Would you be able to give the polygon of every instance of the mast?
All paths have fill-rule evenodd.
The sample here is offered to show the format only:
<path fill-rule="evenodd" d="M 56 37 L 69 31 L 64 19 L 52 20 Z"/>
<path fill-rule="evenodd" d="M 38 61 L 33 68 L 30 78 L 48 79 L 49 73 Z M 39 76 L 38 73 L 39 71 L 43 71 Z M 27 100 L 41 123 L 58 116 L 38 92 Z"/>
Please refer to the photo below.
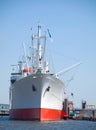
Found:
<path fill-rule="evenodd" d="M 38 55 L 37 53 L 38 65 L 39 70 L 41 67 L 42 57 L 42 53 L 41 55 L 42 51 L 42 50 L 40 42 L 41 32 L 41 27 L 39 23 L 38 25 L 38 32 L 37 36 L 38 40 L 37 38 L 38 42 L 38 43 L 37 47 L 38 45 L 37 50 Z"/>
<path fill-rule="evenodd" d="M 37 72 L 44 72 L 44 58 L 46 43 L 46 33 L 43 35 L 41 35 L 41 26 L 42 25 L 38 24 L 37 34 L 36 35 L 32 35 L 32 46 L 31 44 L 32 51 L 31 60 L 32 64 L 31 62 L 33 68 L 34 66 L 37 70 Z"/>
<path fill-rule="evenodd" d="M 26 68 L 30 67 L 28 65 L 26 52 L 25 44 L 23 43 L 24 55 L 24 59 L 26 64 Z"/>

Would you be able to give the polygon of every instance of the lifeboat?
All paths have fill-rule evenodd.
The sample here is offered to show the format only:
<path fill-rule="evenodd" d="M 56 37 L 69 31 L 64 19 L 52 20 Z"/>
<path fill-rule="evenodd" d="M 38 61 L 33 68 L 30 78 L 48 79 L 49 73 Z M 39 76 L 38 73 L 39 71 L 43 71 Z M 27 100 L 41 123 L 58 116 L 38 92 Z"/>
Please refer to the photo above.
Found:
<path fill-rule="evenodd" d="M 24 68 L 23 71 L 23 73 L 26 73 L 30 71 L 30 68 Z"/>

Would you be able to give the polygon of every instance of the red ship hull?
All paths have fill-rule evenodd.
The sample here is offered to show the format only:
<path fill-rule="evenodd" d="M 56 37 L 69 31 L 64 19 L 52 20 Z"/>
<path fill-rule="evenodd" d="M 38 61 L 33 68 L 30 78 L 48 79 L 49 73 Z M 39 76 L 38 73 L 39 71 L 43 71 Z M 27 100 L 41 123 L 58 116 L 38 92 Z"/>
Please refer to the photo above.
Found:
<path fill-rule="evenodd" d="M 63 117 L 68 115 L 64 112 L 64 111 L 52 109 L 38 108 L 34 108 L 30 109 L 14 109 L 10 110 L 10 115 L 11 119 L 27 120 L 38 120 L 42 121 L 49 120 L 59 120 Z"/>

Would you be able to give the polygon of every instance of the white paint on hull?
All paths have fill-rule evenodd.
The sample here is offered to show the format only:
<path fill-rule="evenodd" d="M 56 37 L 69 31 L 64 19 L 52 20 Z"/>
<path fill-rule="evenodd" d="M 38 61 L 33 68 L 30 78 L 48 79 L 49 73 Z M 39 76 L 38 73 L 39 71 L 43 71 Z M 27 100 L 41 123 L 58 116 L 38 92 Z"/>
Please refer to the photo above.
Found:
<path fill-rule="evenodd" d="M 12 86 L 10 88 L 10 103 L 11 109 L 29 108 L 46 108 L 62 110 L 62 103 L 64 99 L 64 84 L 58 79 L 52 75 L 48 74 L 34 74 L 21 79 L 12 84 Z"/>

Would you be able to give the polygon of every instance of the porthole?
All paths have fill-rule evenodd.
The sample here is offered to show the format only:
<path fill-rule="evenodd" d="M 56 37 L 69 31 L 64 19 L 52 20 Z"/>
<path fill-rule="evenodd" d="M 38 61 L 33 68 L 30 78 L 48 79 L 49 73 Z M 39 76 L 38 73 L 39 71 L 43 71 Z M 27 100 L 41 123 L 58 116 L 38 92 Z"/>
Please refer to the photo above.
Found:
<path fill-rule="evenodd" d="M 33 84 L 32 87 L 32 91 L 36 91 L 36 88 Z"/>

